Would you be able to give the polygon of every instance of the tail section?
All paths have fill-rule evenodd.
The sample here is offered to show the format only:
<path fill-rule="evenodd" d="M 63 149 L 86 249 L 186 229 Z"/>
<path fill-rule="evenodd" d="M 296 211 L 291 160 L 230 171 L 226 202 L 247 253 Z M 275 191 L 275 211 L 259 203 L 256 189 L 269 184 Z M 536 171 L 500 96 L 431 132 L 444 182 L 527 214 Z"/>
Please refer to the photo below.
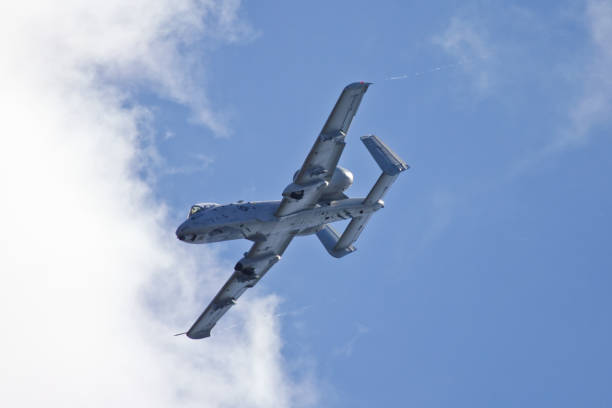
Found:
<path fill-rule="evenodd" d="M 375 135 L 361 136 L 362 141 L 381 169 L 382 173 L 366 198 L 364 202 L 370 204 L 380 200 L 384 195 L 400 173 L 410 168 L 405 162 Z"/>
<path fill-rule="evenodd" d="M 330 225 L 326 224 L 323 229 L 317 232 L 317 236 L 327 250 L 329 254 L 337 258 L 340 258 L 356 250 L 352 245 L 347 246 L 342 249 L 336 249 L 340 236 L 336 230 Z"/>
<path fill-rule="evenodd" d="M 383 172 L 363 202 L 365 204 L 373 204 L 382 199 L 382 198 L 401 172 L 406 170 L 410 167 L 395 153 L 378 138 L 374 135 L 360 137 L 362 141 Z M 356 250 L 352 245 L 358 238 L 371 216 L 370 214 L 353 218 L 343 233 L 339 238 L 337 232 L 327 224 L 317 235 L 328 251 L 332 256 L 339 257 L 343 256 Z"/>

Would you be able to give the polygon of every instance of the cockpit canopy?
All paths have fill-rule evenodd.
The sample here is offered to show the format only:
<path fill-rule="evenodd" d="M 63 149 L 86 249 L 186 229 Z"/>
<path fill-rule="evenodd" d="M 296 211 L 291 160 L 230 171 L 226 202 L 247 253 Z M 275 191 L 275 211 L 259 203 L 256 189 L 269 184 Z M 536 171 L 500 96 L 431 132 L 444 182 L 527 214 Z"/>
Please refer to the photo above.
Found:
<path fill-rule="evenodd" d="M 220 204 L 214 203 L 199 203 L 192 206 L 189 212 L 188 218 L 190 218 L 195 214 L 209 209 L 217 206 Z"/>

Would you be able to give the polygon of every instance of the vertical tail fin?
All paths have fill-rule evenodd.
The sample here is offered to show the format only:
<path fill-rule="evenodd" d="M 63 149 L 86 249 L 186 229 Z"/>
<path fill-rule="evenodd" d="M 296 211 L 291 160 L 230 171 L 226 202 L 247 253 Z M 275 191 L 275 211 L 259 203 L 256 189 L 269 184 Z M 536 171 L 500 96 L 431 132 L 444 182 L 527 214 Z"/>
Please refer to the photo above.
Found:
<path fill-rule="evenodd" d="M 361 136 L 361 139 L 364 144 L 383 172 L 366 198 L 364 203 L 373 203 L 381 199 L 400 173 L 410 168 L 405 162 L 375 135 Z"/>
<path fill-rule="evenodd" d="M 340 237 L 337 231 L 333 227 L 328 224 L 326 224 L 323 229 L 317 232 L 317 236 L 328 252 L 331 255 L 337 258 L 342 257 L 356 250 L 356 248 L 350 245 L 340 250 L 335 249 L 338 243 Z"/>

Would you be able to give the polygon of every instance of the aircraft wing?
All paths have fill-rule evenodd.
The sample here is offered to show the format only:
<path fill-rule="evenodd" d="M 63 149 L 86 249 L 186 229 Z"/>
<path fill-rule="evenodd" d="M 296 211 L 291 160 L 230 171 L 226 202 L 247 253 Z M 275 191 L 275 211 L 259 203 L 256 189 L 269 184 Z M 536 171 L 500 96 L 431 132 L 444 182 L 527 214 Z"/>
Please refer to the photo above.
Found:
<path fill-rule="evenodd" d="M 345 87 L 301 168 L 296 175 L 293 182 L 283 192 L 283 199 L 275 215 L 284 216 L 303 210 L 313 208 L 330 180 L 336 167 L 345 145 L 345 137 L 353 118 L 370 83 L 358 82 Z"/>
<path fill-rule="evenodd" d="M 283 199 L 275 215 L 280 217 L 307 209 L 314 208 L 332 176 L 345 145 L 344 139 L 363 96 L 370 84 L 361 82 L 351 84 L 345 87 L 311 150 L 301 168 L 296 175 L 293 182 L 283 192 Z M 216 323 L 248 288 L 253 287 L 274 264 L 279 261 L 283 253 L 297 232 L 271 234 L 253 245 L 250 250 L 236 265 L 232 275 L 186 334 L 189 338 L 198 339 L 208 337 Z"/>
<path fill-rule="evenodd" d="M 287 234 L 272 234 L 264 241 L 254 243 L 250 250 L 236 265 L 232 275 L 197 320 L 187 332 L 187 336 L 193 339 L 202 339 L 210 336 L 211 330 L 217 322 L 236 302 L 239 297 L 249 288 L 253 287 L 274 264 L 280 260 L 281 256 L 293 238 L 295 233 Z"/>

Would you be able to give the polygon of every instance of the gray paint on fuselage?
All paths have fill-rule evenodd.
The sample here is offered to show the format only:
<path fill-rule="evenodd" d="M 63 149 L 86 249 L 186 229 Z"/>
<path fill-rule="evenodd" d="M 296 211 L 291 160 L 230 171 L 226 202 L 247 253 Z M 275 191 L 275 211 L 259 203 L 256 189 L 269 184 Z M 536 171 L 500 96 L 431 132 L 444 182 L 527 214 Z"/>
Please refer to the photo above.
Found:
<path fill-rule="evenodd" d="M 177 230 L 177 236 L 184 241 L 189 243 L 200 244 L 245 238 L 254 241 L 265 241 L 270 234 L 283 233 L 294 230 L 299 235 L 307 235 L 314 234 L 325 224 L 370 214 L 383 206 L 382 201 L 368 205 L 364 204 L 363 198 L 335 201 L 289 215 L 280 217 L 274 215 L 281 201 L 274 201 L 235 203 L 218 206 L 199 211 L 186 220 Z"/>

